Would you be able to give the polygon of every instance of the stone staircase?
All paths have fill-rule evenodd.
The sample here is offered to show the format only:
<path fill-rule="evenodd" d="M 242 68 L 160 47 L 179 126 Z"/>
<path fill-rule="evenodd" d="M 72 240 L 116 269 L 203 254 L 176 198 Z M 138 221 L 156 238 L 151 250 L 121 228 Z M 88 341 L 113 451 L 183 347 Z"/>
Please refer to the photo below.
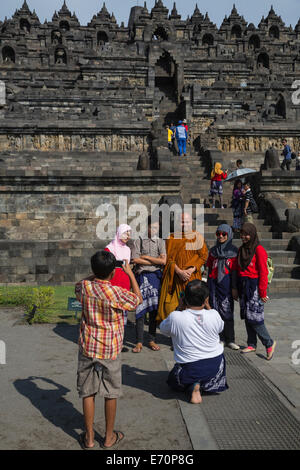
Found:
<path fill-rule="evenodd" d="M 225 210 L 219 207 L 211 208 L 211 203 L 208 194 L 210 186 L 210 181 L 207 177 L 199 156 L 195 155 L 189 155 L 185 157 L 172 156 L 172 174 L 178 172 L 181 176 L 181 196 L 185 204 L 204 204 L 204 237 L 210 249 L 216 241 L 215 233 L 218 226 L 222 223 L 227 223 L 231 226 L 233 221 L 232 209 L 230 209 L 232 193 L 232 183 L 223 183 L 223 188 L 224 192 L 223 199 Z M 265 221 L 255 214 L 254 219 L 260 241 L 272 258 L 275 269 L 275 273 L 272 282 L 269 286 L 269 293 L 278 294 L 299 293 L 300 289 L 300 266 L 296 261 L 298 252 L 289 250 L 288 248 L 291 237 L 299 234 L 284 232 L 271 232 L 271 225 L 266 225 Z M 237 247 L 241 246 L 241 241 L 238 235 L 234 235 L 234 241 Z M 260 160 L 257 156 L 256 169 Z M 243 163 L 248 167 L 248 160 Z"/>
<path fill-rule="evenodd" d="M 223 168 L 231 170 L 236 168 L 236 161 L 239 159 L 243 161 L 243 166 L 246 168 L 250 168 L 259 171 L 261 166 L 264 162 L 265 158 L 265 152 L 247 153 L 226 152 L 222 152 L 222 156 Z"/>
<path fill-rule="evenodd" d="M 180 117 L 178 110 L 178 106 L 173 90 L 170 91 L 167 86 L 162 90 L 156 89 L 156 105 L 159 110 L 160 117 L 163 121 L 164 126 L 165 125 L 173 123 L 176 125 Z"/>

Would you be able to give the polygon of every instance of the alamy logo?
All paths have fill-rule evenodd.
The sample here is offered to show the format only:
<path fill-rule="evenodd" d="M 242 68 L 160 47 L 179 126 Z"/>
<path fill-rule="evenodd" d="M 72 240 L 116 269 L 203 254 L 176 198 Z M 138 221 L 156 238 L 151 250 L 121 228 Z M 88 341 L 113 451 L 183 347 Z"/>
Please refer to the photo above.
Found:
<path fill-rule="evenodd" d="M 2 365 L 6 364 L 6 345 L 4 341 L 0 341 L 0 366 L 2 363 Z"/>
<path fill-rule="evenodd" d="M 99 205 L 96 211 L 96 215 L 100 218 L 96 228 L 97 237 L 102 240 L 111 240 L 114 236 L 118 225 L 125 224 L 130 225 L 132 231 L 131 235 L 134 240 L 139 237 L 144 238 L 147 233 L 147 218 L 151 214 L 154 219 L 159 218 L 161 222 L 161 231 L 163 239 L 167 239 L 170 233 L 171 225 L 171 220 L 173 220 L 172 230 L 174 234 L 174 238 L 180 239 L 184 233 L 185 239 L 191 240 L 186 245 L 186 249 L 200 249 L 202 245 L 202 239 L 198 235 L 204 235 L 204 206 L 200 204 L 196 204 L 194 208 L 192 204 L 186 204 L 182 206 L 178 204 L 169 205 L 165 204 L 160 205 L 152 204 L 150 214 L 147 207 L 142 204 L 134 204 L 128 205 L 127 196 L 120 196 L 118 203 L 114 205 L 109 203 Z M 184 227 L 182 222 L 185 219 Z M 193 231 L 193 225 L 195 226 Z"/>
<path fill-rule="evenodd" d="M 2 81 L 0 81 L 0 107 L 2 104 L 2 106 L 6 104 L 6 87 L 4 82 Z"/>
<path fill-rule="evenodd" d="M 300 365 L 300 340 L 297 340 L 292 343 L 292 349 L 296 349 L 293 353 L 291 357 L 293 366 L 294 365 Z"/>
<path fill-rule="evenodd" d="M 300 105 L 300 80 L 295 80 L 292 85 L 292 89 L 293 89 L 297 90 L 293 92 L 292 95 L 292 103 L 295 105 Z"/>

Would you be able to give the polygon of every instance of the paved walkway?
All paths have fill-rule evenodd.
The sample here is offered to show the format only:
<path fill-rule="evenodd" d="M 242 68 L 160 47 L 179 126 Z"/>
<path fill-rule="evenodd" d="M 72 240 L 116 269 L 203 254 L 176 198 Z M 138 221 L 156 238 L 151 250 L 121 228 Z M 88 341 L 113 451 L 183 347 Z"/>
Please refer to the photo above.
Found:
<path fill-rule="evenodd" d="M 204 397 L 201 405 L 189 405 L 184 395 L 172 393 L 166 384 L 166 379 L 173 360 L 168 338 L 159 333 L 160 352 L 152 352 L 145 346 L 141 354 L 132 354 L 131 349 L 134 343 L 134 325 L 127 325 L 123 356 L 123 369 L 124 397 L 119 400 L 116 427 L 125 432 L 126 437 L 119 450 L 187 450 L 233 448 L 256 448 L 256 442 L 246 442 L 233 435 L 232 439 L 223 443 L 216 431 L 220 424 L 226 429 L 240 418 L 238 409 L 232 408 L 230 419 L 222 414 L 228 403 L 235 402 L 234 394 L 238 391 L 246 396 L 240 397 L 246 408 L 253 396 L 271 401 L 278 400 L 277 408 L 269 410 L 270 415 L 283 413 L 283 419 L 295 427 L 296 419 L 300 419 L 300 360 L 300 317 L 299 298 L 289 299 L 272 299 L 266 308 L 266 324 L 271 334 L 278 342 L 275 356 L 270 363 L 266 361 L 264 348 L 260 345 L 256 354 L 241 358 L 240 352 L 227 351 L 229 390 L 218 397 Z M 0 412 L 0 449 L 80 449 L 77 439 L 83 425 L 81 402 L 76 392 L 77 340 L 77 327 L 70 326 L 40 325 L 30 326 L 17 324 L 21 314 L 21 310 L 0 309 L 1 325 L 0 339 L 6 343 L 6 365 L 0 365 L 1 381 Z M 241 391 L 242 380 L 241 373 L 246 370 L 260 388 L 260 392 L 255 391 L 251 394 Z M 104 432 L 103 401 L 98 397 L 95 424 L 97 434 L 96 438 L 100 439 Z M 236 314 L 236 334 L 238 343 L 244 346 L 246 337 L 243 324 Z M 272 448 L 272 443 L 263 441 L 261 448 Z M 275 431 L 280 432 L 281 424 L 275 422 Z M 239 420 L 240 429 L 248 424 Z M 254 425 L 259 426 L 259 421 L 256 417 Z M 219 405 L 220 412 L 213 413 Z M 265 389 L 269 393 L 264 397 Z M 274 439 L 273 446 L 278 446 Z M 291 448 L 296 448 L 292 441 Z"/>

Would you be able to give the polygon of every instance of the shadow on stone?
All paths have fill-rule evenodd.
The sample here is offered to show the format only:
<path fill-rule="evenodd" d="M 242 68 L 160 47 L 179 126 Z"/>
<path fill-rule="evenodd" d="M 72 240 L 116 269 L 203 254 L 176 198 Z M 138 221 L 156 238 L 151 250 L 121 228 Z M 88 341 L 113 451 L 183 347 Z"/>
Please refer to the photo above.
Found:
<path fill-rule="evenodd" d="M 77 344 L 78 343 L 79 331 L 79 325 L 70 325 L 65 323 L 61 323 L 56 325 L 53 329 L 54 332 L 63 338 L 67 340 Z"/>
<path fill-rule="evenodd" d="M 76 429 L 83 429 L 83 415 L 64 397 L 70 390 L 62 385 L 52 380 L 45 377 L 40 377 L 32 376 L 25 379 L 19 379 L 14 382 L 14 386 L 19 393 L 27 398 L 35 408 L 39 410 L 43 417 L 46 419 L 56 427 L 61 429 L 67 434 L 78 441 L 79 435 Z M 47 387 L 41 388 L 35 383 L 36 381 Z M 97 433 L 96 439 L 101 441 L 102 437 Z"/>

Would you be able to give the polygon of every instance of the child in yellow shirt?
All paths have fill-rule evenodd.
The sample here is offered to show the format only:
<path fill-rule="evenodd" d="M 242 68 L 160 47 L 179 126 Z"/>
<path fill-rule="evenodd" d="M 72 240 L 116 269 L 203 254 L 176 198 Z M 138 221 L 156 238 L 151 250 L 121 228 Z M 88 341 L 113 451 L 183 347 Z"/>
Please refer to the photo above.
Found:
<path fill-rule="evenodd" d="M 167 131 L 168 135 L 168 146 L 169 150 L 172 150 L 173 143 L 172 139 L 173 135 L 173 131 L 171 130 L 169 126 L 166 126 Z"/>

